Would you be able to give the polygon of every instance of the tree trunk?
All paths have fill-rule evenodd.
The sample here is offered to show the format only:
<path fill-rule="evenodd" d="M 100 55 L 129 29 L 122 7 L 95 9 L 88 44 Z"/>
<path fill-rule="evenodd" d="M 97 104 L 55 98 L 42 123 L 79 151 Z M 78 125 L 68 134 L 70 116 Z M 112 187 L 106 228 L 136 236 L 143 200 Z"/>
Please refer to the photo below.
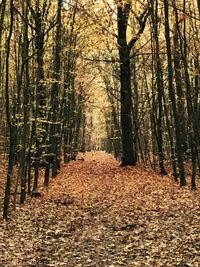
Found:
<path fill-rule="evenodd" d="M 10 24 L 9 33 L 6 44 L 6 79 L 5 86 L 6 106 L 6 111 L 7 123 L 9 131 L 10 136 L 9 137 L 9 155 L 8 164 L 7 177 L 5 189 L 4 202 L 3 213 L 3 217 L 6 218 L 8 217 L 8 213 L 10 198 L 11 183 L 13 171 L 14 161 L 14 144 L 15 128 L 12 123 L 12 120 L 10 112 L 11 112 L 10 108 L 9 93 L 9 65 L 10 49 L 10 45 L 13 29 L 13 0 L 11 0 L 10 3 Z"/>
<path fill-rule="evenodd" d="M 2 0 L 1 6 L 0 21 L 0 78 L 2 75 L 2 60 L 1 62 L 2 57 L 1 53 L 2 53 L 1 51 L 2 37 L 3 28 L 5 15 L 6 5 L 7 0 L 6 2 L 6 0 Z M 1 87 L 1 78 L 0 80 L 0 89 Z"/>
<path fill-rule="evenodd" d="M 122 154 L 123 152 L 122 161 L 122 165 L 135 165 L 137 160 L 135 152 L 135 148 L 133 142 L 133 135 L 132 116 L 131 112 L 132 108 L 131 93 L 131 82 L 130 65 L 129 52 L 127 51 L 127 47 L 125 46 L 126 47 L 121 47 L 119 48 L 120 60 L 120 73 L 121 95 L 121 116 L 122 138 Z"/>
<path fill-rule="evenodd" d="M 57 15 L 56 42 L 55 46 L 54 65 L 53 80 L 56 80 L 55 81 L 52 85 L 51 91 L 50 110 L 49 114 L 48 115 L 48 122 L 50 122 L 49 138 L 49 143 L 47 146 L 47 164 L 45 174 L 45 186 L 46 184 L 47 186 L 50 167 L 50 163 L 52 167 L 52 175 L 54 178 L 57 174 L 58 168 L 58 150 L 59 140 L 61 137 L 60 129 L 61 131 L 59 115 L 60 113 L 60 108 L 59 97 L 60 91 L 61 69 L 61 35 L 62 27 L 61 16 L 62 0 L 58 0 L 57 3 Z M 48 156 L 51 156 L 52 160 L 49 163 Z"/>
<path fill-rule="evenodd" d="M 119 47 L 120 69 L 120 81 L 121 89 L 120 87 L 121 99 L 121 116 L 122 138 L 122 165 L 135 165 L 137 160 L 135 152 L 135 148 L 133 144 L 133 135 L 132 116 L 131 112 L 132 108 L 131 93 L 131 84 L 130 61 L 130 51 L 127 44 L 126 35 L 128 19 L 130 9 L 130 5 L 126 5 L 126 9 L 120 6 L 118 8 L 117 19 L 118 17 L 118 43 Z"/>
<path fill-rule="evenodd" d="M 168 0 L 164 1 L 165 21 L 165 36 L 167 49 L 168 67 L 168 87 L 170 99 L 172 103 L 172 107 L 175 124 L 176 139 L 177 149 L 177 153 L 178 163 L 180 175 L 180 185 L 185 187 L 186 183 L 185 174 L 184 170 L 183 151 L 183 145 L 181 141 L 180 130 L 180 119 L 179 115 L 177 111 L 176 100 L 174 87 L 173 82 L 173 73 L 172 60 L 171 49 L 170 36 L 169 19 Z"/>
<path fill-rule="evenodd" d="M 184 109 L 185 111 L 184 102 L 184 94 L 182 86 L 182 81 L 181 68 L 180 61 L 181 63 L 181 58 L 179 48 L 180 46 L 178 38 L 178 31 L 176 25 L 174 27 L 173 43 L 174 45 L 174 70 L 176 85 L 177 99 L 178 103 L 177 101 L 178 112 L 180 120 L 180 134 L 181 142 L 183 145 L 183 152 L 186 152 L 187 148 L 186 136 L 185 125 L 185 120 Z"/>
<path fill-rule="evenodd" d="M 129 16 L 131 8 L 131 3 L 127 2 L 123 6 L 119 0 L 117 8 L 117 17 L 118 39 L 117 38 L 119 54 L 120 64 L 120 81 L 121 89 L 120 87 L 121 99 L 121 117 L 122 139 L 122 166 L 131 165 L 135 165 L 137 161 L 136 148 L 134 144 L 133 135 L 135 138 L 135 134 L 133 133 L 132 116 L 135 117 L 135 114 L 132 114 L 131 88 L 131 82 L 130 59 L 130 52 L 138 40 L 141 34 L 143 33 L 147 19 L 150 13 L 150 9 L 148 6 L 141 15 L 137 19 L 139 22 L 139 28 L 135 36 L 127 43 L 127 29 Z M 137 120 L 137 118 L 134 119 Z"/>
<path fill-rule="evenodd" d="M 23 204 L 25 200 L 26 196 L 26 192 L 27 174 L 27 161 L 28 135 L 28 131 L 29 111 L 29 73 L 28 54 L 28 6 L 26 2 L 24 5 L 24 19 L 25 17 L 24 26 L 24 37 L 22 53 L 23 64 L 25 64 L 25 72 L 24 76 L 23 93 L 24 97 L 23 106 L 23 115 L 24 119 L 23 126 L 23 131 L 22 135 L 23 137 L 22 141 L 21 160 L 21 188 L 20 203 Z"/>
<path fill-rule="evenodd" d="M 166 175 L 167 173 L 164 166 L 164 162 L 163 143 L 163 103 L 164 91 L 163 76 L 163 72 L 161 63 L 160 52 L 159 43 L 158 22 L 158 1 L 156 0 L 155 3 L 155 8 L 154 5 L 154 0 L 152 3 L 152 10 L 153 10 L 152 14 L 153 28 L 154 31 L 155 49 L 156 74 L 157 82 L 158 104 L 158 115 L 156 119 L 156 137 L 158 149 L 158 153 L 159 161 L 160 172 L 162 175 Z"/>

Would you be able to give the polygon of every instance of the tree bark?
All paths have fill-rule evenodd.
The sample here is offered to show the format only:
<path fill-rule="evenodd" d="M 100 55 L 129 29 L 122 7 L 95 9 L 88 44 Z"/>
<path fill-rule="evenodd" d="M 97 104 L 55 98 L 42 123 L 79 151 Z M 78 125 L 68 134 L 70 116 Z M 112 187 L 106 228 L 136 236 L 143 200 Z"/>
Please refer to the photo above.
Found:
<path fill-rule="evenodd" d="M 137 41 L 144 30 L 146 22 L 150 12 L 150 8 L 145 9 L 144 11 L 137 19 L 139 22 L 140 27 L 135 36 L 127 43 L 127 33 L 128 21 L 131 8 L 131 4 L 128 2 L 123 5 L 120 3 L 118 3 L 117 10 L 117 19 L 118 37 L 117 42 L 118 40 L 118 47 L 120 63 L 120 85 L 121 85 L 120 89 L 121 97 L 121 117 L 122 139 L 122 161 L 121 166 L 132 165 L 136 165 L 137 160 L 136 149 L 133 138 L 135 135 L 133 131 L 132 116 L 134 117 L 135 114 L 132 114 L 132 108 L 131 85 L 130 57 L 131 48 L 132 49 Z"/>
<path fill-rule="evenodd" d="M 158 23 L 158 1 L 156 0 L 155 3 L 155 7 L 154 5 L 154 1 L 152 1 L 152 17 L 154 34 L 155 46 L 155 57 L 156 67 L 155 65 L 156 71 L 157 84 L 158 102 L 158 115 L 156 119 L 156 137 L 158 149 L 158 153 L 159 161 L 160 172 L 162 175 L 166 175 L 167 173 L 164 166 L 164 162 L 163 141 L 163 103 L 164 91 L 163 76 L 163 72 L 161 63 L 160 52 L 159 42 Z"/>
<path fill-rule="evenodd" d="M 29 99 L 30 95 L 29 86 L 30 81 L 29 80 L 29 72 L 28 51 L 28 7 L 27 2 L 25 2 L 23 7 L 24 11 L 24 17 L 25 19 L 23 29 L 24 27 L 23 34 L 23 39 L 22 58 L 23 60 L 22 64 L 25 64 L 24 82 L 23 87 L 23 93 L 24 97 L 23 104 L 23 119 L 24 117 L 23 125 L 22 140 L 21 161 L 21 188 L 20 203 L 23 204 L 26 198 L 26 194 L 27 174 L 27 157 L 28 139 L 28 135 L 29 107 Z"/>
<path fill-rule="evenodd" d="M 122 161 L 122 165 L 135 165 L 137 161 L 134 144 L 133 141 L 133 133 L 132 116 L 131 109 L 132 111 L 131 90 L 131 84 L 130 80 L 131 80 L 129 51 L 127 51 L 127 47 L 125 47 L 121 46 L 119 50 L 120 58 L 120 73 L 121 95 L 121 116 L 122 138 L 122 154 L 123 152 Z"/>
<path fill-rule="evenodd" d="M 180 185 L 185 187 L 186 183 L 184 168 L 183 154 L 183 150 L 180 133 L 180 119 L 179 115 L 177 111 L 176 100 L 174 87 L 173 82 L 173 71 L 172 62 L 171 47 L 170 38 L 169 17 L 169 13 L 168 0 L 167 0 L 165 1 L 164 2 L 165 22 L 165 36 L 167 49 L 168 67 L 168 84 L 169 96 L 172 103 L 172 107 L 175 124 L 176 141 L 177 147 L 177 153 L 178 163 L 180 175 Z"/>
<path fill-rule="evenodd" d="M 60 128 L 60 121 L 59 117 L 60 111 L 59 95 L 60 91 L 61 71 L 61 41 L 62 27 L 61 16 L 62 4 L 62 0 L 58 0 L 57 3 L 57 18 L 56 39 L 54 61 L 54 68 L 53 77 L 52 77 L 55 81 L 52 85 L 51 91 L 50 110 L 49 114 L 48 115 L 48 122 L 50 122 L 49 138 L 49 144 L 47 145 L 47 158 L 48 156 L 49 154 L 52 158 L 51 162 L 49 162 L 48 157 L 47 160 L 47 165 L 45 173 L 45 180 L 44 184 L 47 185 L 48 183 L 48 179 L 50 168 L 50 164 L 52 165 L 52 175 L 54 178 L 57 174 L 59 162 L 58 155 L 58 150 L 59 138 L 61 138 Z"/>
<path fill-rule="evenodd" d="M 9 205 L 10 199 L 11 182 L 12 178 L 14 162 L 14 144 L 15 128 L 13 124 L 12 123 L 10 112 L 9 89 L 9 66 L 10 48 L 10 44 L 13 31 L 13 18 L 14 20 L 13 13 L 13 0 L 11 0 L 10 3 L 10 24 L 9 33 L 6 44 L 6 79 L 5 86 L 6 106 L 6 111 L 7 123 L 9 131 L 10 136 L 9 137 L 9 156 L 8 163 L 7 178 L 5 188 L 4 202 L 3 211 L 3 217 L 6 219 L 8 216 Z"/>

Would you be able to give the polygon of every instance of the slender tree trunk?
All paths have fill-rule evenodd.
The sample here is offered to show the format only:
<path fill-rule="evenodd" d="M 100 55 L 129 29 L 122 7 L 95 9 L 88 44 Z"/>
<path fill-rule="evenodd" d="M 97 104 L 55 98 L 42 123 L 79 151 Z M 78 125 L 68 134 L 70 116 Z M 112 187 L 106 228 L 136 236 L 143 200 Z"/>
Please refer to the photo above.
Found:
<path fill-rule="evenodd" d="M 181 68 L 180 61 L 181 63 L 181 58 L 179 48 L 178 31 L 176 26 L 175 24 L 174 31 L 173 39 L 174 49 L 174 71 L 176 84 L 177 98 L 178 103 L 177 101 L 178 112 L 180 120 L 180 134 L 181 142 L 183 145 L 183 151 L 185 152 L 187 149 L 186 135 L 185 126 L 185 121 L 184 108 L 185 110 L 184 103 L 184 94 L 182 86 L 182 81 Z"/>
<path fill-rule="evenodd" d="M 35 39 L 36 57 L 37 68 L 36 89 L 36 97 L 35 120 L 35 129 L 34 134 L 35 134 L 34 138 L 35 142 L 35 156 L 34 163 L 35 173 L 34 178 L 33 191 L 37 191 L 39 174 L 39 170 L 41 161 L 41 157 L 44 150 L 42 143 L 44 136 L 44 130 L 46 125 L 42 122 L 37 119 L 43 120 L 46 115 L 46 87 L 44 83 L 44 34 L 43 15 L 42 15 L 39 1 L 36 1 L 36 5 L 35 10 L 29 5 L 35 24 L 35 31 L 36 35 Z"/>
<path fill-rule="evenodd" d="M 73 143 L 73 129 L 75 125 L 75 116 L 74 118 L 76 105 L 75 98 L 75 91 L 74 82 L 75 76 L 74 71 L 75 73 L 76 57 L 76 36 L 74 33 L 75 18 L 76 18 L 78 0 L 75 0 L 74 6 L 71 9 L 70 28 L 66 42 L 66 46 L 68 46 L 68 50 L 65 54 L 64 73 L 64 91 L 62 112 L 63 124 L 63 132 L 62 130 L 64 145 L 64 162 L 67 163 L 71 159 L 73 152 L 72 141 Z"/>
<path fill-rule="evenodd" d="M 0 46 L 1 44 L 2 39 L 2 35 L 4 20 L 5 14 L 6 4 L 7 0 L 2 0 L 1 4 L 1 8 L 0 21 Z"/>
<path fill-rule="evenodd" d="M 24 119 L 23 126 L 23 131 L 22 136 L 23 136 L 22 140 L 21 161 L 21 188 L 20 203 L 23 204 L 25 200 L 26 196 L 26 192 L 27 174 L 27 158 L 28 138 L 28 133 L 29 109 L 29 82 L 30 84 L 29 77 L 29 72 L 28 51 L 28 6 L 26 1 L 24 4 L 24 19 L 25 17 L 24 26 L 24 32 L 23 30 L 24 38 L 22 52 L 22 57 L 23 61 L 22 64 L 25 64 L 25 72 L 24 76 L 23 93 L 24 97 L 23 106 L 23 115 Z"/>
<path fill-rule="evenodd" d="M 165 1 L 164 1 L 165 21 L 165 36 L 167 48 L 168 68 L 168 87 L 170 99 L 172 103 L 173 114 L 175 123 L 176 140 L 177 148 L 177 154 L 178 162 L 180 177 L 180 182 L 181 186 L 185 186 L 186 182 L 184 168 L 183 154 L 183 150 L 180 133 L 180 118 L 177 111 L 176 102 L 175 92 L 173 82 L 173 73 L 172 60 L 171 49 L 170 36 L 169 19 L 168 0 L 167 0 Z"/>
<path fill-rule="evenodd" d="M 138 155 L 139 147 L 141 147 L 139 143 L 140 142 L 139 131 L 139 124 L 138 120 L 139 108 L 139 95 L 138 90 L 137 73 L 136 66 L 137 58 L 138 57 L 134 56 L 131 63 L 131 67 L 133 84 L 133 88 L 132 101 L 133 105 L 132 106 L 132 110 L 133 124 L 134 132 L 133 141 L 135 149 L 135 153 L 136 157 Z M 140 150 L 141 154 L 142 156 L 142 150 Z"/>
<path fill-rule="evenodd" d="M 46 187 L 48 184 L 50 167 L 50 163 L 52 163 L 52 175 L 54 178 L 57 174 L 59 164 L 60 165 L 58 157 L 58 151 L 59 139 L 61 138 L 61 134 L 60 131 L 61 131 L 59 115 L 60 113 L 60 109 L 59 96 L 60 92 L 61 70 L 61 41 L 62 25 L 61 18 L 62 0 L 58 0 L 57 3 L 57 17 L 56 40 L 55 50 L 54 63 L 54 67 L 53 78 L 55 81 L 52 86 L 51 90 L 50 111 L 48 117 L 48 121 L 51 123 L 49 129 L 50 127 L 49 134 L 49 144 L 47 145 L 47 164 L 45 174 L 45 179 L 44 183 Z M 48 161 L 48 156 L 52 157 L 51 162 L 49 159 Z"/>
<path fill-rule="evenodd" d="M 176 160 L 175 143 L 171 129 L 171 124 L 172 126 L 173 122 L 170 123 L 169 114 L 167 107 L 167 104 L 165 96 L 163 98 L 164 103 L 164 107 L 165 113 L 166 123 L 169 139 L 171 155 L 172 166 L 173 170 L 173 175 L 175 179 L 176 182 L 178 182 L 177 166 L 176 161 Z"/>
<path fill-rule="evenodd" d="M 183 23 L 183 33 L 181 33 L 179 25 L 178 14 L 178 13 L 175 1 L 173 1 L 173 7 L 175 12 L 175 16 L 176 26 L 178 31 L 179 37 L 181 56 L 182 61 L 183 65 L 184 74 L 185 78 L 186 90 L 187 114 L 188 112 L 188 128 L 190 133 L 192 133 L 190 136 L 190 148 L 192 153 L 191 156 L 193 160 L 192 159 L 192 164 L 194 164 L 192 167 L 193 169 L 196 168 L 196 158 L 199 162 L 197 147 L 199 146 L 200 135 L 199 137 L 199 123 L 195 109 L 193 103 L 191 89 L 191 85 L 189 72 L 188 53 L 188 48 L 186 34 L 186 21 L 184 18 Z M 183 10 L 185 13 L 186 7 L 186 2 L 187 1 L 183 0 Z M 195 161 L 194 157 L 196 157 Z M 195 173 L 193 170 L 193 174 Z"/>
<path fill-rule="evenodd" d="M 0 21 L 0 78 L 2 74 L 1 72 L 2 70 L 2 60 L 1 62 L 2 58 L 1 48 L 2 42 L 2 35 L 4 22 L 5 14 L 7 0 L 2 0 L 1 6 Z M 0 89 L 1 87 L 1 78 L 0 80 Z"/>
<path fill-rule="evenodd" d="M 197 0 L 197 3 L 199 15 L 200 17 L 200 0 Z"/>
<path fill-rule="evenodd" d="M 163 73 L 160 56 L 159 40 L 158 25 L 158 1 L 156 0 L 154 6 L 154 1 L 152 1 L 152 10 L 153 8 L 152 16 L 155 44 L 155 51 L 156 71 L 157 84 L 158 100 L 158 118 L 156 118 L 156 128 L 157 136 L 156 134 L 157 140 L 158 150 L 159 162 L 160 172 L 162 175 L 166 175 L 167 173 L 164 166 L 164 162 L 163 141 L 163 102 L 164 90 L 163 77 Z"/>
<path fill-rule="evenodd" d="M 10 133 L 9 140 L 9 155 L 8 164 L 7 177 L 5 189 L 4 202 L 3 213 L 3 217 L 6 218 L 8 217 L 8 213 L 10 198 L 11 183 L 13 171 L 14 159 L 14 145 L 15 127 L 13 126 L 10 112 L 11 112 L 10 108 L 9 93 L 9 68 L 10 48 L 10 44 L 13 31 L 13 0 L 11 0 L 10 3 L 10 24 L 9 33 L 6 44 L 6 79 L 5 86 L 6 106 L 6 111 L 7 123 L 9 130 L 9 135 Z"/>

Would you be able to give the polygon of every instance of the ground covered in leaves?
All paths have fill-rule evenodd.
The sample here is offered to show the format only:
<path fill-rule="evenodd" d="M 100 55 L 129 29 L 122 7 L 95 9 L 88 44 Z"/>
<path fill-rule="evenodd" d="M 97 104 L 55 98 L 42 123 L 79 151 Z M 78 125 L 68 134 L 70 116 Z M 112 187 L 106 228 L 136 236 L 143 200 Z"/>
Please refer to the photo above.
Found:
<path fill-rule="evenodd" d="M 50 186 L 42 191 L 42 197 L 34 199 L 28 199 L 25 205 L 17 209 L 7 222 L 0 220 L 0 267 L 6 267 L 16 266 L 35 267 L 61 266 L 68 267 L 107 267 L 129 266 L 154 267 L 159 266 L 200 267 L 200 197 L 199 190 L 191 192 L 189 188 L 182 189 L 168 177 L 162 177 L 140 167 L 131 167 L 121 168 L 111 155 L 99 153 L 94 155 L 90 154 L 85 156 L 85 161 L 80 159 L 72 162 L 62 168 L 61 172 L 55 179 L 51 180 Z"/>

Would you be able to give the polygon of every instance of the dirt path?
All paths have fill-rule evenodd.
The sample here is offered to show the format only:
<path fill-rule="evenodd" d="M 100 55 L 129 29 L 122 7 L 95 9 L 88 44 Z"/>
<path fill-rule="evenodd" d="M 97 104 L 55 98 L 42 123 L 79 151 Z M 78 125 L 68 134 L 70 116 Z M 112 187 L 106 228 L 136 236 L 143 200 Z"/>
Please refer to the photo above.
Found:
<path fill-rule="evenodd" d="M 200 196 L 199 191 L 193 192 L 186 188 L 182 190 L 167 177 L 163 178 L 139 167 L 133 167 L 121 168 L 111 155 L 102 153 L 92 154 L 86 154 L 84 162 L 81 158 L 64 166 L 58 177 L 52 180 L 48 189 L 42 191 L 42 197 L 37 199 L 29 199 L 26 204 L 15 212 L 7 223 L 2 221 L 0 225 L 0 267 L 19 267 L 24 266 L 45 267 L 50 266 L 79 267 L 104 267 L 133 266 L 150 267 L 163 266 L 200 267 Z"/>

